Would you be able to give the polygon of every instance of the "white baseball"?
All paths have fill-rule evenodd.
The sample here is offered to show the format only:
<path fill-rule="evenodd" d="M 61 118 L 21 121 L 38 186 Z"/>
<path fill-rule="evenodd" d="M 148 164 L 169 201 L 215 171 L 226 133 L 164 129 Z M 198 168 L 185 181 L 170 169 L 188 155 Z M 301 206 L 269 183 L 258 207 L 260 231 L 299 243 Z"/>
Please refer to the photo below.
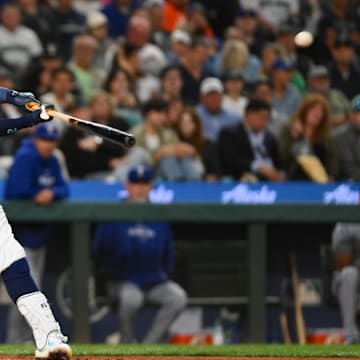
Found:
<path fill-rule="evenodd" d="M 296 45 L 303 48 L 308 47 L 312 45 L 314 39 L 312 33 L 304 30 L 300 32 L 296 35 L 294 40 Z"/>

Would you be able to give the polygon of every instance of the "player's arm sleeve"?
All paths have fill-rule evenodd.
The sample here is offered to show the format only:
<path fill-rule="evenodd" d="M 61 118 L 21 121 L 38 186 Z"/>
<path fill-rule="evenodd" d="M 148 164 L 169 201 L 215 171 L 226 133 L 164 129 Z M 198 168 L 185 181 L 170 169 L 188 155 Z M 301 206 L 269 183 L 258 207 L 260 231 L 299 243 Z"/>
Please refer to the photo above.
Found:
<path fill-rule="evenodd" d="M 55 175 L 55 183 L 51 190 L 53 190 L 55 199 L 58 200 L 64 199 L 68 198 L 70 193 L 68 184 L 64 179 L 58 162 L 56 160 L 54 169 Z"/>
<path fill-rule="evenodd" d="M 14 163 L 9 172 L 8 177 L 6 184 L 5 197 L 9 199 L 31 199 L 35 196 L 37 192 L 32 185 L 32 172 L 33 162 L 31 158 L 26 158 L 22 158 L 16 159 Z"/>
<path fill-rule="evenodd" d="M 36 124 L 36 120 L 31 113 L 18 118 L 9 119 L 7 118 L 0 118 L 0 136 L 4 136 L 13 134 L 17 132 L 19 130 L 23 128 L 34 126 Z M 0 103 L 1 101 L 1 90 L 0 92 Z"/>
<path fill-rule="evenodd" d="M 170 225 L 166 224 L 165 226 L 165 230 L 166 244 L 164 260 L 164 268 L 167 274 L 171 274 L 173 272 L 175 263 L 175 254 L 174 243 L 173 234 Z"/>

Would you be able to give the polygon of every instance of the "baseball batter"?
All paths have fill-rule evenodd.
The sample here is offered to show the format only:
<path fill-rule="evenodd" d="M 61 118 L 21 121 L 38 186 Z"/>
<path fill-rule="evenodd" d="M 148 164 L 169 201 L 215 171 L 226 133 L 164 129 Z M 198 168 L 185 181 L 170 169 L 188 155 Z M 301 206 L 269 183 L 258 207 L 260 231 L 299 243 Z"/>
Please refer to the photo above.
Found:
<path fill-rule="evenodd" d="M 360 334 L 358 325 L 356 320 L 360 296 L 360 278 L 359 274 L 360 260 L 360 224 L 352 223 L 338 223 L 333 231 L 332 242 L 332 247 L 335 257 L 336 269 L 333 280 L 333 294 L 337 297 L 339 304 L 342 318 L 344 335 L 344 342 L 348 344 L 353 343 L 358 343 L 360 340 Z"/>
<path fill-rule="evenodd" d="M 36 345 L 36 350 L 35 355 L 36 359 L 63 360 L 69 360 L 71 357 L 71 349 L 66 343 L 67 338 L 62 335 L 59 324 L 56 322 L 45 295 L 38 290 L 30 273 L 24 250 L 20 244 L 14 237 L 13 233 L 2 207 L 0 205 L 0 273 L 10 297 L 17 306 L 20 312 L 25 318 L 32 330 Z M 42 105 L 40 109 L 30 114 L 18 118 L 10 119 L 0 119 L 0 136 L 13 134 L 22 128 L 33 126 L 44 121 L 48 121 L 52 119 L 45 110 L 53 105 Z M 23 108 L 29 102 L 40 102 L 30 93 L 23 93 L 4 88 L 0 88 L 0 103 L 6 102 Z"/>

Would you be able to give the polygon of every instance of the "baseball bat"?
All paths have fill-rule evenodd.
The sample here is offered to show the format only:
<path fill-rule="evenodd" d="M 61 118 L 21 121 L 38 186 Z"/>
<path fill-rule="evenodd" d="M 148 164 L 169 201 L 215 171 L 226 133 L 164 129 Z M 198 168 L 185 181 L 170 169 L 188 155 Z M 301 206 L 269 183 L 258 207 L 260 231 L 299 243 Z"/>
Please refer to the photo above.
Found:
<path fill-rule="evenodd" d="M 288 326 L 287 316 L 285 312 L 283 310 L 280 314 L 279 318 L 280 320 L 280 325 L 284 343 L 288 344 L 292 343 Z"/>
<path fill-rule="evenodd" d="M 295 318 L 297 335 L 299 344 L 306 344 L 306 336 L 305 325 L 302 308 L 300 299 L 299 288 L 299 281 L 297 268 L 295 255 L 291 253 L 290 257 L 291 269 L 291 273 L 293 292 L 294 298 Z"/>
<path fill-rule="evenodd" d="M 114 141 L 123 145 L 129 148 L 135 144 L 135 137 L 131 134 L 121 130 L 105 125 L 86 120 L 81 119 L 70 115 L 64 114 L 52 109 L 48 109 L 47 112 L 49 115 L 65 121 L 72 125 L 80 127 L 88 130 L 101 137 Z M 30 102 L 26 104 L 26 108 L 31 111 L 34 111 L 40 108 L 39 104 L 35 102 Z"/>

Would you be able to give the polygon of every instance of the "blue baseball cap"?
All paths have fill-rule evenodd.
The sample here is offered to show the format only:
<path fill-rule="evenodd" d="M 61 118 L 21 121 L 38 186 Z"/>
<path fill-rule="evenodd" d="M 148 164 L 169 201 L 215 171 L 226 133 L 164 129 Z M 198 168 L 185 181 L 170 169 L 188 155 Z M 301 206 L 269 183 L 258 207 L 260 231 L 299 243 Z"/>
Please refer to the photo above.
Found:
<path fill-rule="evenodd" d="M 282 58 L 278 58 L 273 62 L 271 66 L 271 70 L 283 70 L 288 71 L 293 69 L 293 65 L 292 64 L 287 62 L 283 59 Z"/>
<path fill-rule="evenodd" d="M 60 133 L 58 129 L 54 124 L 50 123 L 42 123 L 44 124 L 39 124 L 36 128 L 34 133 L 34 137 L 39 138 L 44 140 L 55 141 L 59 140 L 60 136 Z"/>
<path fill-rule="evenodd" d="M 153 174 L 152 170 L 149 166 L 145 165 L 136 165 L 129 170 L 128 175 L 128 181 L 132 183 L 147 183 L 151 182 L 153 178 Z"/>
<path fill-rule="evenodd" d="M 357 112 L 360 111 L 360 95 L 356 95 L 351 101 L 351 109 L 353 112 Z"/>

